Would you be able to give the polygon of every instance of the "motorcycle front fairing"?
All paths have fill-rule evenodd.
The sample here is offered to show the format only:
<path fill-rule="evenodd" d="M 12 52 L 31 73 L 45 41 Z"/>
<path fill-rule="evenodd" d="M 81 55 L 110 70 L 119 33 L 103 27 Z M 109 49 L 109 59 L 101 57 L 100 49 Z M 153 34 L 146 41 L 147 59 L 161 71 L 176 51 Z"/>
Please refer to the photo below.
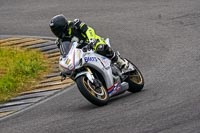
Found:
<path fill-rule="evenodd" d="M 110 59 L 98 54 L 91 50 L 84 52 L 80 49 L 77 48 L 78 44 L 77 42 L 72 42 L 74 43 L 70 43 L 71 47 L 70 46 L 70 50 L 68 50 L 68 54 L 66 51 L 64 54 L 61 54 L 65 56 L 61 56 L 59 62 L 59 67 L 61 71 L 64 71 L 68 73 L 72 73 L 73 71 L 78 69 L 82 67 L 89 67 L 93 68 L 99 72 L 103 77 L 107 88 L 111 87 L 114 83 L 112 75 L 112 70 L 110 65 L 111 63 Z M 76 74 L 74 78 L 75 79 L 82 75 L 86 75 L 93 83 L 92 79 L 94 79 L 92 75 L 86 70 Z M 69 47 L 69 42 L 65 44 Z"/>
<path fill-rule="evenodd" d="M 59 67 L 61 71 L 64 71 L 70 73 L 75 70 L 75 68 L 79 66 L 81 59 L 82 55 L 82 51 L 81 49 L 77 49 L 76 47 L 78 44 L 74 42 L 75 43 L 71 43 L 71 46 L 68 52 L 64 52 L 66 53 L 61 55 L 63 56 L 60 57 L 59 63 Z"/>
<path fill-rule="evenodd" d="M 112 70 L 110 65 L 111 63 L 111 61 L 107 58 L 92 51 L 90 52 L 92 53 L 86 53 L 83 57 L 82 63 L 84 66 L 88 66 L 95 69 L 96 70 L 102 75 L 106 84 L 107 89 L 108 88 L 114 84 L 112 74 Z"/>

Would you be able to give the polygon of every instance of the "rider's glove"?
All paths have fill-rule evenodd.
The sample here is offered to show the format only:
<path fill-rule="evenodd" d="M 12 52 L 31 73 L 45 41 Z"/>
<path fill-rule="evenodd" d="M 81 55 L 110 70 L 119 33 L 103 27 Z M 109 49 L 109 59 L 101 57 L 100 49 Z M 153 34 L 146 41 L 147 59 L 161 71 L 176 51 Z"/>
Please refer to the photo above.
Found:
<path fill-rule="evenodd" d="M 74 42 L 79 42 L 79 39 L 78 38 L 74 36 L 71 40 L 72 44 Z"/>

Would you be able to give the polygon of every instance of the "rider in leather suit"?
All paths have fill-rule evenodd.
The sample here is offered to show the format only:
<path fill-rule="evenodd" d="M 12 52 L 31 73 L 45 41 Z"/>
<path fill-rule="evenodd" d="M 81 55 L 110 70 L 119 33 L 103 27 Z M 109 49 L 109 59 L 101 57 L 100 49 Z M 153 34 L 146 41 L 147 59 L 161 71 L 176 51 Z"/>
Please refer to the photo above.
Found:
<path fill-rule="evenodd" d="M 78 19 L 73 20 L 75 21 L 70 21 L 66 19 L 64 15 L 60 14 L 61 15 L 57 15 L 52 18 L 49 25 L 51 30 L 56 37 L 58 37 L 56 43 L 62 54 L 62 41 L 74 41 L 74 37 L 76 37 L 75 41 L 77 41 L 82 45 L 84 46 L 87 45 L 99 54 L 104 56 L 110 59 L 114 63 L 116 62 L 120 67 L 121 69 L 129 67 L 128 66 L 128 61 L 124 59 L 123 59 L 119 56 L 108 46 L 103 38 L 95 34 L 95 30 L 80 20 Z"/>

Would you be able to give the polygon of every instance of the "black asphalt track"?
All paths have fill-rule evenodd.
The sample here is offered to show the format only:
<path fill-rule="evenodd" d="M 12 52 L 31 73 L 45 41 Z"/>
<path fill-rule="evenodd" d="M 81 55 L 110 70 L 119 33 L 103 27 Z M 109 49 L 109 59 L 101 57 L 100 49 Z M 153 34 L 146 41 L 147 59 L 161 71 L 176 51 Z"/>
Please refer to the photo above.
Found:
<path fill-rule="evenodd" d="M 87 133 L 101 132 L 114 133 L 118 132 L 139 133 L 200 133 L 200 49 L 200 0 L 95 0 L 5 0 L 1 0 L 0 5 L 0 35 L 22 35 L 45 36 L 53 37 L 48 27 L 49 20 L 55 15 L 61 13 L 71 19 L 79 18 L 96 29 L 96 33 L 101 36 L 110 38 L 113 49 L 121 51 L 121 55 L 130 59 L 139 67 L 143 74 L 145 79 L 145 86 L 143 91 L 135 94 L 127 93 L 111 100 L 107 106 L 101 107 L 96 107 L 83 98 L 78 91 L 76 85 L 60 94 L 27 110 L 0 121 L 0 133 L 78 133 L 80 132 Z"/>

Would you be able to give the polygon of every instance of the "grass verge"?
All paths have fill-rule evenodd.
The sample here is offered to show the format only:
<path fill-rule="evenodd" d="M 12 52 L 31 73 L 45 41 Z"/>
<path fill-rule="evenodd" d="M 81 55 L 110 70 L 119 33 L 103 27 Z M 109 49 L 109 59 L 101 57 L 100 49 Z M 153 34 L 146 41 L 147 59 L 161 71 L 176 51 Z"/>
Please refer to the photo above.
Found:
<path fill-rule="evenodd" d="M 50 64 L 44 55 L 37 51 L 15 48 L 4 48 L 0 47 L 0 103 L 2 103 L 8 100 L 12 97 L 17 95 L 19 93 L 27 90 L 31 90 L 32 89 L 34 85 L 36 85 L 37 81 L 41 80 L 42 77 L 50 71 L 50 67 L 47 65 Z"/>

